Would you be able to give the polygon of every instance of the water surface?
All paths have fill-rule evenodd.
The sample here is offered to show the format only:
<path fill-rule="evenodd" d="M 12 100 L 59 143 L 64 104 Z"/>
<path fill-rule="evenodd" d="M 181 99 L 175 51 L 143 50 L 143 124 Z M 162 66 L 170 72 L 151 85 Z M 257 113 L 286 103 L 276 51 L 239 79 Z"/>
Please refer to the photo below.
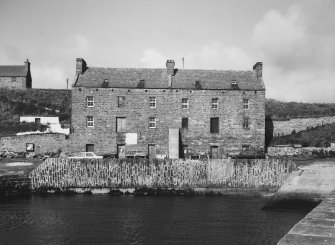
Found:
<path fill-rule="evenodd" d="M 149 197 L 94 195 L 49 195 L 45 196 L 28 196 L 0 197 L 0 244 L 138 244 L 258 244 L 276 244 L 280 238 L 286 234 L 292 227 L 296 223 L 306 215 L 308 211 L 304 210 L 286 211 L 266 211 L 260 210 L 268 199 L 257 197 L 238 197 L 234 196 L 204 197 L 199 196 L 191 197 Z"/>

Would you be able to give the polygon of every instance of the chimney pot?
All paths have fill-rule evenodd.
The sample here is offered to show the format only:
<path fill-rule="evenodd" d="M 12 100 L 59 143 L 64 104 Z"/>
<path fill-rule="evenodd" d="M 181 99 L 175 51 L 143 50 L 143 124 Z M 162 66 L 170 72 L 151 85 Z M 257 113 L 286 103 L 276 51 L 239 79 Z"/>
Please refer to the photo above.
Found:
<path fill-rule="evenodd" d="M 76 75 L 81 74 L 82 74 L 86 71 L 87 67 L 86 61 L 82 58 L 77 58 L 76 61 Z"/>
<path fill-rule="evenodd" d="M 253 69 L 256 73 L 257 78 L 258 78 L 262 77 L 262 73 L 263 63 L 261 62 L 257 62 L 253 67 Z"/>

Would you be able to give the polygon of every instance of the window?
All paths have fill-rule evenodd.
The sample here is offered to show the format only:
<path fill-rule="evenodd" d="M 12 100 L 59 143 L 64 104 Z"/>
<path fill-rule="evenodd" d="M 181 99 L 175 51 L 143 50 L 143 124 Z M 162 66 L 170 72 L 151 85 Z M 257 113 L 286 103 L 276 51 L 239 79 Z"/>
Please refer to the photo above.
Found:
<path fill-rule="evenodd" d="M 86 144 L 86 152 L 94 152 L 94 144 Z"/>
<path fill-rule="evenodd" d="M 212 98 L 212 109 L 217 109 L 218 107 L 218 98 Z"/>
<path fill-rule="evenodd" d="M 116 120 L 116 132 L 125 132 L 126 130 L 126 118 L 124 117 L 117 117 Z"/>
<path fill-rule="evenodd" d="M 182 129 L 188 129 L 188 118 L 182 118 Z"/>
<path fill-rule="evenodd" d="M 189 98 L 182 98 L 182 109 L 188 109 L 189 108 L 188 99 Z"/>
<path fill-rule="evenodd" d="M 243 99 L 243 108 L 245 109 L 249 109 L 249 100 L 247 99 Z"/>
<path fill-rule="evenodd" d="M 150 117 L 149 120 L 149 128 L 156 128 L 156 118 L 154 117 Z"/>
<path fill-rule="evenodd" d="M 92 116 L 87 116 L 87 123 L 86 121 L 87 127 L 94 127 L 94 117 Z"/>
<path fill-rule="evenodd" d="M 149 97 L 149 100 L 150 108 L 156 108 L 156 97 Z"/>
<path fill-rule="evenodd" d="M 245 117 L 243 119 L 243 128 L 245 129 L 249 129 L 249 118 Z"/>
<path fill-rule="evenodd" d="M 118 108 L 124 108 L 125 106 L 125 96 L 119 96 L 118 99 Z"/>
<path fill-rule="evenodd" d="M 210 118 L 210 133 L 219 133 L 219 118 Z"/>
<path fill-rule="evenodd" d="M 250 150 L 250 146 L 248 145 L 242 145 L 242 152 L 248 152 Z"/>
<path fill-rule="evenodd" d="M 87 103 L 87 107 L 94 107 L 94 97 L 92 96 L 87 96 L 87 100 L 86 98 Z"/>
<path fill-rule="evenodd" d="M 12 82 L 15 83 L 16 83 L 16 77 L 12 77 Z"/>
<path fill-rule="evenodd" d="M 41 122 L 41 118 L 35 118 L 35 123 L 40 124 Z"/>

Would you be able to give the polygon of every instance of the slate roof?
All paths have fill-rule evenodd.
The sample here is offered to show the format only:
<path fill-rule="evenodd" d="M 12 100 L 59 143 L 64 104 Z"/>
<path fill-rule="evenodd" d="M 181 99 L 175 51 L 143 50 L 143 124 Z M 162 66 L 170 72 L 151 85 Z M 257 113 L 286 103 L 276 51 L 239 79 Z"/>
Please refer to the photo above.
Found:
<path fill-rule="evenodd" d="M 118 88 L 140 88 L 147 89 L 160 88 L 158 89 L 168 88 L 168 80 L 169 80 L 166 69 L 149 69 L 127 68 L 108 68 L 88 67 L 84 73 L 79 75 L 75 84 L 73 85 L 76 87 L 89 87 L 96 88 L 101 87 L 105 79 L 108 79 L 108 84 L 103 87 Z M 237 89 L 246 90 L 264 90 L 265 88 L 262 79 L 256 79 L 256 72 L 252 70 L 248 71 L 232 71 L 210 70 L 189 70 L 175 69 L 175 74 L 172 78 L 172 89 L 196 89 L 195 82 L 200 81 L 200 88 L 208 90 L 212 89 L 227 90 Z M 238 86 L 232 86 L 231 81 L 236 80 Z M 141 80 L 144 80 L 144 87 L 139 84 Z"/>
<path fill-rule="evenodd" d="M 18 66 L 12 65 L 14 66 L 0 66 L 0 77 L 23 77 L 27 76 L 28 71 L 26 67 L 27 66 L 21 65 L 23 66 Z"/>

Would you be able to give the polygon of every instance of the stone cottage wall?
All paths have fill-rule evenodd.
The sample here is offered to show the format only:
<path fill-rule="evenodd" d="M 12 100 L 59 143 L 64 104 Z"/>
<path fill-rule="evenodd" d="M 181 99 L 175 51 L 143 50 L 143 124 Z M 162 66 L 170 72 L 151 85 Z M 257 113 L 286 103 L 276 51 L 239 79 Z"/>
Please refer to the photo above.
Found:
<path fill-rule="evenodd" d="M 67 139 L 65 135 L 61 134 L 33 134 L 29 135 L 12 136 L 6 137 L 0 137 L 0 150 L 6 150 L 16 152 L 26 152 L 26 143 L 33 143 L 35 147 L 35 154 L 41 154 L 53 152 L 57 152 L 59 149 L 63 152 L 69 152 L 69 139 Z"/>
<path fill-rule="evenodd" d="M 97 160 L 87 160 L 61 159 L 48 159 L 30 173 L 33 189 L 50 187 L 55 188 L 136 188 L 144 187 L 161 188 L 169 187 L 174 188 L 193 188 L 197 187 L 202 188 L 211 187 L 215 188 L 228 187 L 280 187 L 294 168 L 294 163 L 290 161 L 277 159 L 257 159 L 242 161 L 236 161 L 228 159 L 216 159 L 203 161 L 191 160 L 160 160 L 130 159 L 126 160 L 116 159 L 111 159 L 107 161 Z"/>
<path fill-rule="evenodd" d="M 0 77 L 0 88 L 4 88 L 19 89 L 26 89 L 26 77 L 15 77 L 15 81 L 14 83 L 12 77 Z"/>

